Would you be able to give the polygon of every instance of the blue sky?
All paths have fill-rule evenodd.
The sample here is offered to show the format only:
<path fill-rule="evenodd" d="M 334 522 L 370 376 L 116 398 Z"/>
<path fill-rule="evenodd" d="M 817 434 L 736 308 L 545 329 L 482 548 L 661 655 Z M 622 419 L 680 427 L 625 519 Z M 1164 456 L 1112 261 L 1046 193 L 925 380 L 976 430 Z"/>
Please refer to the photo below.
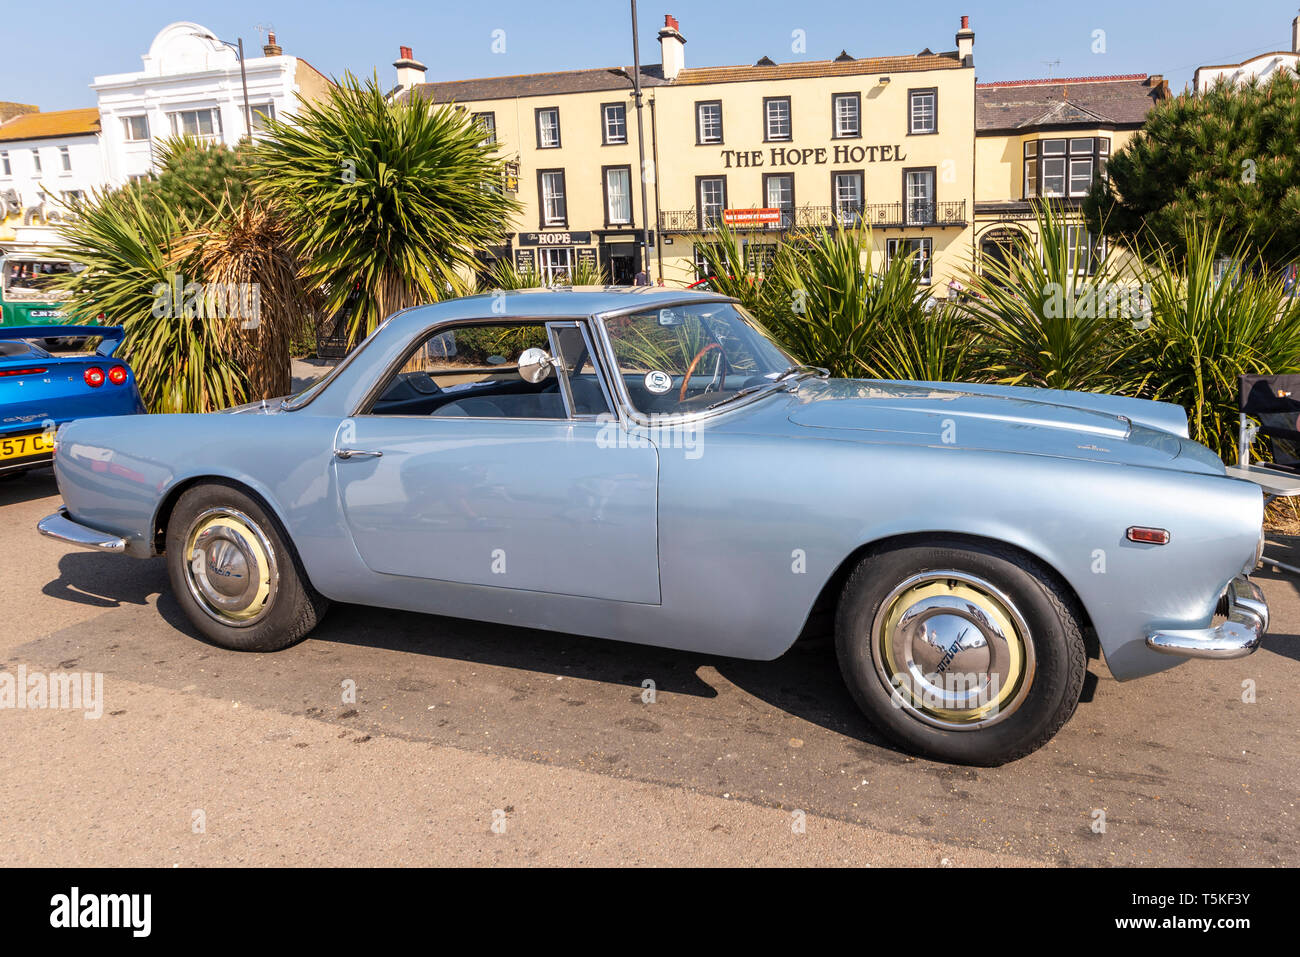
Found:
<path fill-rule="evenodd" d="M 436 80 L 624 64 L 631 61 L 630 18 L 626 0 L 517 0 L 354 3 L 321 0 L 306 3 L 242 0 L 217 2 L 54 0 L 7 19 L 0 68 L 0 100 L 35 103 L 45 110 L 95 106 L 88 84 L 94 75 L 134 71 L 154 34 L 169 22 L 186 19 L 202 23 L 224 39 L 244 38 L 246 46 L 259 47 L 258 24 L 272 24 L 286 52 L 302 56 L 329 76 L 349 70 L 367 75 L 378 66 L 381 81 L 391 85 L 398 45 L 410 45 Z M 1199 64 L 1236 62 L 1253 53 L 1287 49 L 1298 0 L 1161 0 L 1096 0 L 1089 4 L 931 0 L 927 3 L 763 0 L 638 0 L 644 61 L 659 62 L 656 34 L 666 12 L 676 15 L 687 40 L 687 65 L 749 64 L 766 54 L 778 62 L 834 57 L 843 47 L 856 57 L 952 49 L 961 14 L 970 14 L 976 34 L 976 67 L 980 81 L 1138 72 L 1163 73 L 1178 92 Z M 805 31 L 806 53 L 791 51 L 794 30 Z M 505 53 L 492 53 L 493 31 L 504 30 Z M 1104 30 L 1105 53 L 1093 53 L 1094 31 Z"/>

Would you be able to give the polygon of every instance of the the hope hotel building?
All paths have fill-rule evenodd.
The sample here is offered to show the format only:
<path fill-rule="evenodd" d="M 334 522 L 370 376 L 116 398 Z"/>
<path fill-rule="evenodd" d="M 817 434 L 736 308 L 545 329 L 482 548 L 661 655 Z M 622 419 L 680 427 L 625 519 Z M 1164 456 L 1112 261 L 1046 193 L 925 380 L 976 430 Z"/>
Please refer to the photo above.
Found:
<path fill-rule="evenodd" d="M 873 228 L 875 269 L 897 254 L 917 253 L 918 269 L 939 288 L 982 252 L 997 250 L 1013 229 L 1024 229 L 1028 199 L 1052 196 L 1076 206 L 1093 175 L 1104 175 L 1106 157 L 1137 129 L 1154 100 L 1168 93 L 1160 78 L 1128 77 L 976 87 L 973 31 L 964 17 L 952 51 L 857 59 L 845 51 L 832 60 L 777 63 L 766 56 L 747 66 L 688 67 L 680 24 L 670 15 L 658 36 L 662 63 L 642 66 L 649 231 L 648 270 L 652 279 L 682 285 L 702 276 L 697 244 L 711 225 L 724 221 L 740 231 L 751 270 L 787 235 L 808 228 L 865 222 Z M 643 222 L 630 66 L 424 84 L 424 69 L 405 47 L 396 65 L 403 95 L 456 104 L 473 114 L 519 173 L 511 182 L 524 209 L 513 233 L 496 255 L 538 270 L 547 281 L 563 280 L 578 263 L 600 264 L 615 283 L 630 283 L 639 266 Z M 1069 102 L 1075 83 L 1087 83 L 1083 104 Z"/>

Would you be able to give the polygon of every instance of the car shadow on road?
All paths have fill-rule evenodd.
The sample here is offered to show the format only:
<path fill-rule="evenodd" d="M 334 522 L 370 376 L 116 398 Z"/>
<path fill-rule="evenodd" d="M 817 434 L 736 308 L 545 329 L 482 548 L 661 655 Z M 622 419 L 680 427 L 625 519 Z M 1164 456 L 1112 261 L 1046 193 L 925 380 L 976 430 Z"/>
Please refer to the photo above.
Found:
<path fill-rule="evenodd" d="M 59 494 L 52 467 L 43 467 L 0 477 L 0 507 L 32 501 Z"/>
<path fill-rule="evenodd" d="M 141 561 L 125 560 L 119 555 L 92 551 L 73 551 L 61 557 L 58 564 L 59 576 L 42 587 L 43 594 L 66 601 L 102 608 L 115 608 L 124 605 L 146 605 L 151 596 L 163 593 L 174 610 L 174 615 L 163 614 L 169 624 L 178 625 L 184 619 L 181 610 L 166 591 L 167 582 L 165 564 L 161 558 Z"/>
<path fill-rule="evenodd" d="M 894 750 L 864 719 L 842 682 L 830 639 L 818 636 L 805 637 L 774 662 L 731 659 L 597 638 L 432 615 L 336 603 L 306 641 L 335 643 L 466 662 L 473 664 L 640 689 L 647 678 L 653 680 L 656 692 L 714 699 L 720 695 L 710 668 L 736 688 L 773 708 L 867 744 Z M 171 593 L 163 558 L 124 561 L 120 556 L 88 552 L 71 552 L 59 559 L 59 575 L 41 589 L 51 597 L 104 609 L 147 605 L 156 594 L 158 614 L 175 630 L 204 643 Z"/>
<path fill-rule="evenodd" d="M 655 691 L 715 699 L 719 693 L 706 669 L 713 669 L 730 684 L 771 707 L 862 742 L 894 750 L 865 720 L 842 683 L 831 642 L 823 637 L 804 637 L 776 661 L 755 661 L 718 657 L 612 640 L 444 617 L 347 605 L 334 606 L 310 639 L 460 660 L 478 664 L 639 689 L 647 678 L 655 681 Z"/>

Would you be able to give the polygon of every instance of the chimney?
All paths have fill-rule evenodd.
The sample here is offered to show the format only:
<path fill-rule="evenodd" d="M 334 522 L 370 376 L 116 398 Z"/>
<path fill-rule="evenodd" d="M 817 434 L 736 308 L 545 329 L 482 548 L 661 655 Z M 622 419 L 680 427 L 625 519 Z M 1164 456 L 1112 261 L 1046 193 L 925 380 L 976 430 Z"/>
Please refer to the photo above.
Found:
<path fill-rule="evenodd" d="M 279 56 L 283 54 L 283 49 L 276 43 L 276 34 L 272 31 L 268 31 L 267 42 L 263 48 L 263 54 L 267 57 Z"/>
<path fill-rule="evenodd" d="M 414 59 L 412 48 L 408 46 L 399 46 L 399 59 L 392 64 L 396 69 L 396 77 L 399 88 L 403 91 L 409 90 L 417 84 L 423 83 L 425 78 L 426 66 L 422 63 Z"/>
<path fill-rule="evenodd" d="M 963 66 L 973 67 L 973 50 L 975 34 L 970 27 L 970 17 L 963 15 L 961 19 L 961 28 L 956 35 L 957 50 L 959 60 Z"/>
<path fill-rule="evenodd" d="M 663 77 L 668 80 L 674 80 L 684 65 L 684 46 L 686 41 L 679 30 L 679 23 L 673 15 L 665 15 L 665 24 L 658 34 L 661 50 L 661 58 Z"/>

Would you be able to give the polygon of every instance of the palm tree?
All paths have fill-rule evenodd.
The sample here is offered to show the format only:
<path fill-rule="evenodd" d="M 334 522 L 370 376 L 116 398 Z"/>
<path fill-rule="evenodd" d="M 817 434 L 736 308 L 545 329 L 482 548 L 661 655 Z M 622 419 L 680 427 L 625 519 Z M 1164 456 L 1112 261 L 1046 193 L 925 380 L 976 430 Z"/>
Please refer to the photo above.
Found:
<path fill-rule="evenodd" d="M 335 315 L 349 305 L 349 335 L 356 341 L 395 310 L 461 292 L 478 264 L 474 254 L 500 242 L 518 205 L 503 189 L 503 164 L 477 124 L 457 107 L 430 105 L 416 95 L 396 102 L 387 99 L 375 79 L 363 83 L 349 73 L 324 101 L 303 104 L 292 125 L 268 120 L 268 137 L 254 151 L 259 170 L 258 191 L 282 222 L 303 263 L 305 282 L 322 294 L 326 311 Z"/>

